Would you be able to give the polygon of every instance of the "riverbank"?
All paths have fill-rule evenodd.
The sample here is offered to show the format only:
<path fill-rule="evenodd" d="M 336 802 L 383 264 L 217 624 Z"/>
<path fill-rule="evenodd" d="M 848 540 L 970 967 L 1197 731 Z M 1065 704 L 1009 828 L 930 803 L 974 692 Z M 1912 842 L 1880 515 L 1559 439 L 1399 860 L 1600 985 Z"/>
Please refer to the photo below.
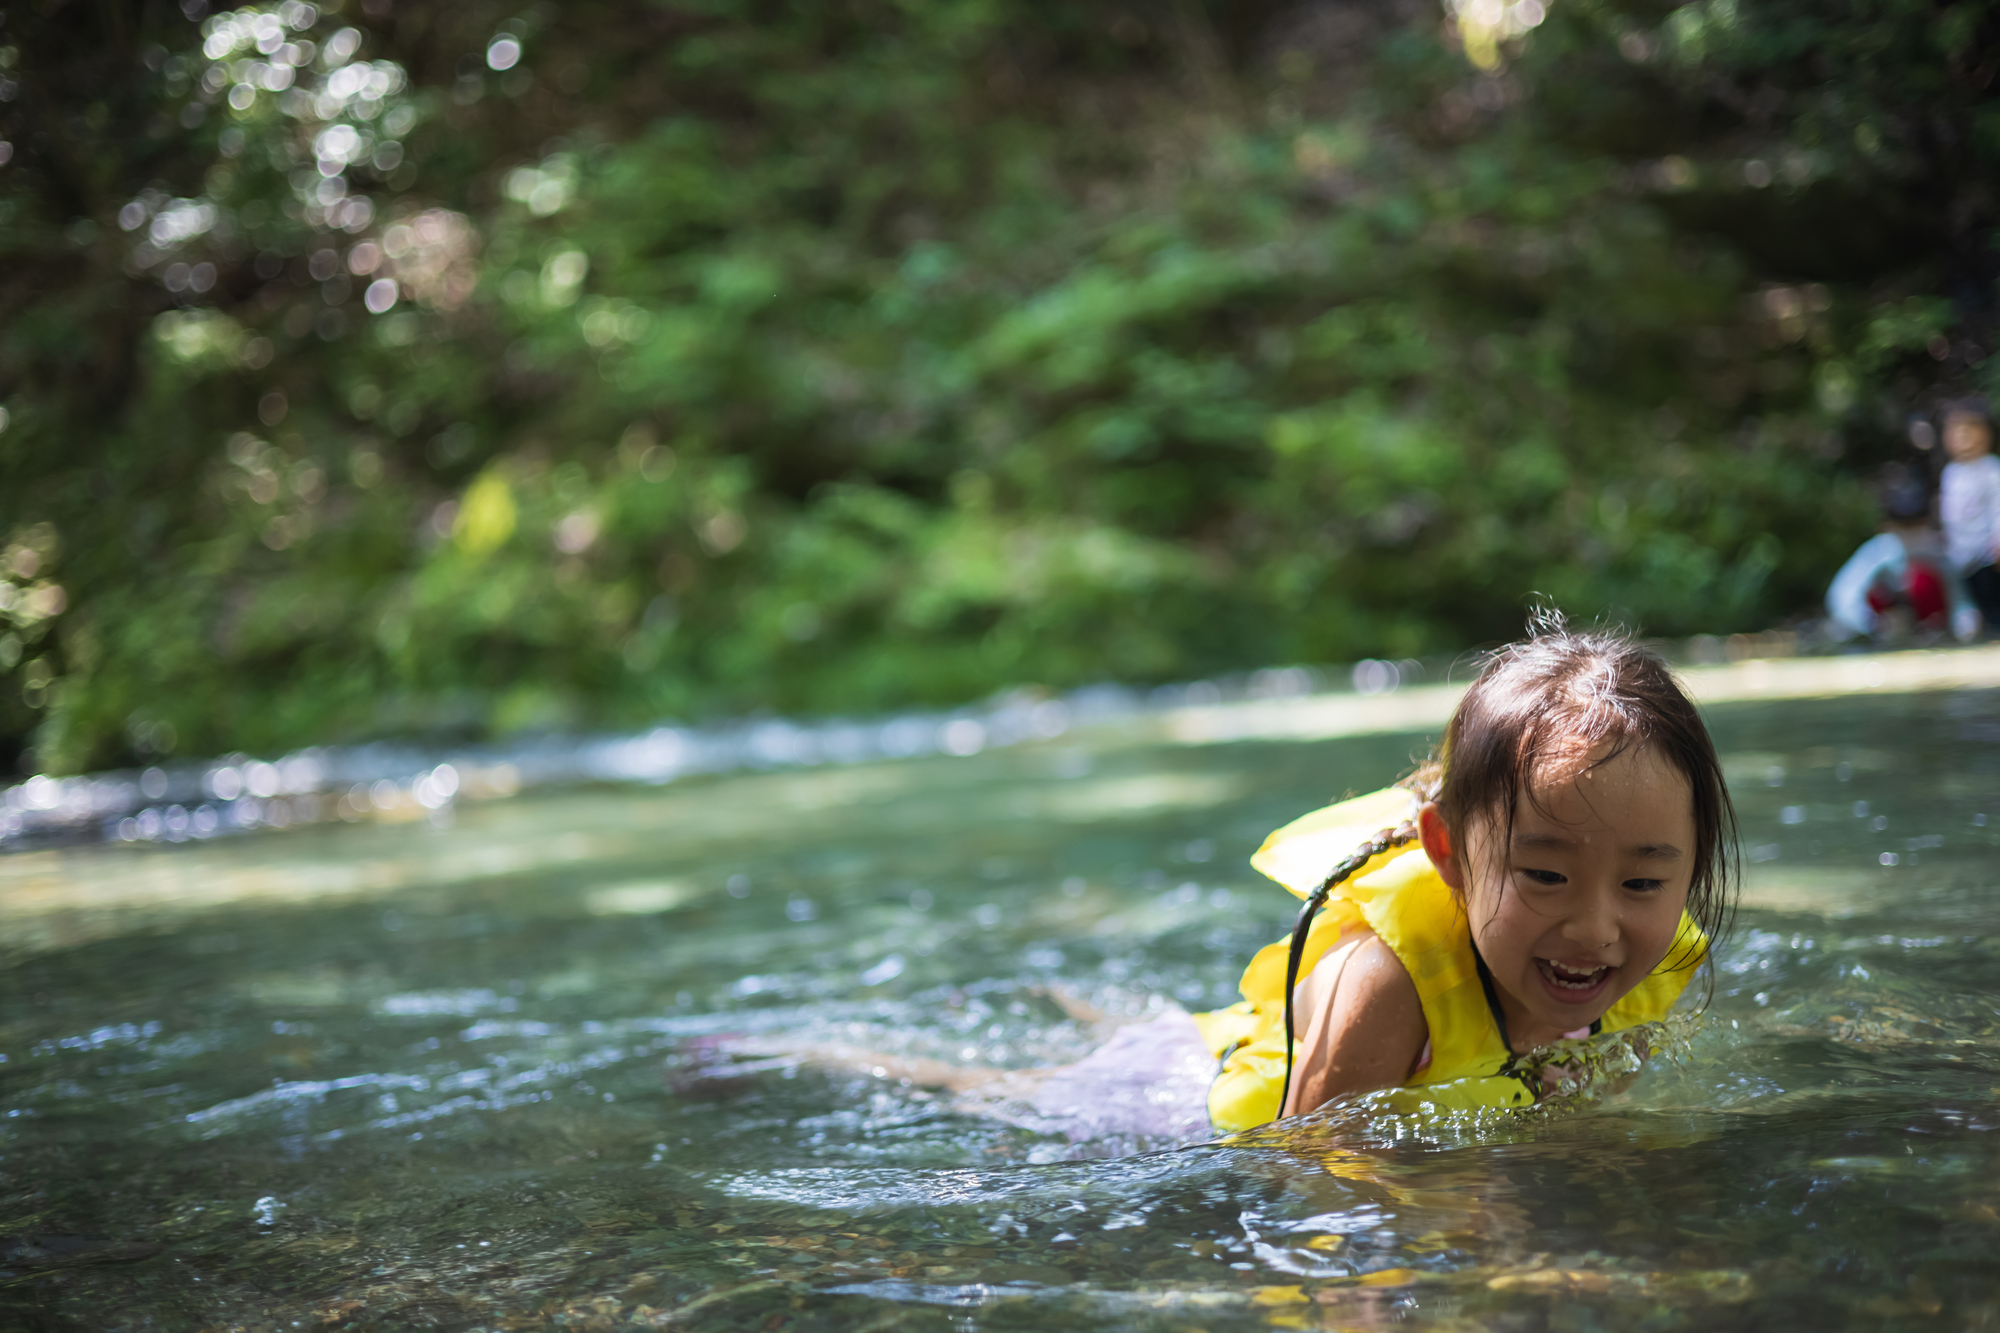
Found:
<path fill-rule="evenodd" d="M 1841 695 L 2000 687 L 2000 642 L 1971 646 L 1813 657 L 1760 658 L 1685 667 L 1677 673 L 1699 704 L 1709 706 L 1745 701 L 1836 697 Z M 1469 681 L 1397 689 L 1387 694 L 1329 693 L 1298 699 L 1247 700 L 1173 709 L 1159 718 L 1162 737 L 1188 744 L 1210 744 L 1244 740 L 1294 739 L 1304 741 L 1442 727 Z"/>
<path fill-rule="evenodd" d="M 68 842 L 178 843 L 247 832 L 328 823 L 449 823 L 458 804 L 504 798 L 529 790 L 602 783 L 658 784 L 746 770 L 784 770 L 936 755 L 963 758 L 991 749 L 1084 740 L 1096 747 L 1276 740 L 1310 741 L 1441 728 L 1470 676 L 1462 662 L 1365 661 L 1346 668 L 1275 668 L 1222 679 L 1144 689 L 1103 684 L 1059 695 L 1024 687 L 957 710 L 814 720 L 754 717 L 698 726 L 664 723 L 639 732 L 608 735 L 535 735 L 493 745 L 443 747 L 406 743 L 311 748 L 268 760 L 238 753 L 202 761 L 63 778 L 39 775 L 0 792 L 0 854 Z M 1759 657 L 1757 651 L 1789 651 L 1790 643 L 1745 637 L 1735 641 L 1697 640 L 1686 646 L 1688 657 L 1733 655 L 1736 660 L 1687 665 L 1679 674 L 1701 704 L 2000 686 L 2000 644 L 1830 656 Z"/>

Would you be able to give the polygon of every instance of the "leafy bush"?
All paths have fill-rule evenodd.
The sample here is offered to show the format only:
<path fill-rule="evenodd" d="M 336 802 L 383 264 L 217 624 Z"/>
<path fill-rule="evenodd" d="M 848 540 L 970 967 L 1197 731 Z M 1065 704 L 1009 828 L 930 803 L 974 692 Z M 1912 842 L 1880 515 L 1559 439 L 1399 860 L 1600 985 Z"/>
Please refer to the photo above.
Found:
<path fill-rule="evenodd" d="M 504 11 L 416 2 L 344 12 L 290 1 L 144 28 L 64 7 L 9 19 L 4 299 L 0 589 L 0 735 L 44 769 L 414 731 L 478 734 L 771 708 L 835 713 L 960 700 L 1013 683 L 1185 677 L 1262 663 L 1437 652 L 1510 635 L 1531 590 L 1665 634 L 1749 628 L 1806 607 L 1872 520 L 1865 480 L 1930 393 L 1981 383 L 1991 315 L 1992 24 L 1985 7 L 1890 9 L 1469 0 L 1452 19 L 1367 6 L 1171 8 L 985 0 L 790 6 L 739 1 Z"/>

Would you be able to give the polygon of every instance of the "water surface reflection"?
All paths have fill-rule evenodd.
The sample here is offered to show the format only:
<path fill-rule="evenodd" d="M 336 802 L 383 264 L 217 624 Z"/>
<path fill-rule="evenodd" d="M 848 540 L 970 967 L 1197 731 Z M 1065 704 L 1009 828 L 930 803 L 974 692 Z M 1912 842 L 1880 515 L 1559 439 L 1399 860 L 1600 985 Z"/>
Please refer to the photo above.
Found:
<path fill-rule="evenodd" d="M 1 1021 L 0 1323 L 43 1328 L 744 1328 L 1781 1327 L 1977 1326 L 2000 1319 L 1996 910 L 1992 850 L 2000 816 L 2000 693 L 1967 691 L 1715 709 L 1754 860 L 1741 926 L 1687 1049 L 1622 1092 L 1470 1126 L 1364 1105 L 1220 1144 L 1082 1143 L 966 1112 L 950 1095 L 781 1052 L 798 1044 L 1022 1068 L 1079 1058 L 1114 1020 L 1226 1001 L 1250 953 L 1285 930 L 1291 901 L 1243 866 L 1265 831 L 1327 796 L 1387 781 L 1424 745 L 1421 735 L 1203 745 L 1034 741 L 1001 751 L 694 779 L 666 787 L 602 785 L 460 807 L 453 825 L 335 825 L 179 846 L 80 846 L 0 858 L 0 911 L 10 956 Z"/>

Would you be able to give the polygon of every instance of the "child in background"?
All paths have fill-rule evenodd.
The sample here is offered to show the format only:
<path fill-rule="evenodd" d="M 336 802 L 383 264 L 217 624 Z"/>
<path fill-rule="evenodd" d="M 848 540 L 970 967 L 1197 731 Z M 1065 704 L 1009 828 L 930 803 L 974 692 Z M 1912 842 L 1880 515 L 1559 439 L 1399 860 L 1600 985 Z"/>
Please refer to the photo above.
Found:
<path fill-rule="evenodd" d="M 1907 615 L 1907 628 L 1941 632 L 1947 625 L 1962 642 L 1977 636 L 1980 617 L 1956 572 L 1956 564 L 1930 523 L 1928 501 L 1921 483 L 1898 476 L 1884 486 L 1882 531 L 1858 548 L 1832 579 L 1825 600 L 1830 634 L 1841 641 L 1864 635 L 1897 638 L 1896 624 Z"/>
<path fill-rule="evenodd" d="M 1993 563 L 2000 557 L 2000 461 L 1991 454 L 1992 435 L 1989 406 L 1984 398 L 1970 398 L 1947 404 L 1943 418 L 1944 447 L 1951 461 L 1943 469 L 1940 488 L 1940 509 L 1948 552 L 1956 573 L 1962 577 L 1988 628 L 2000 627 L 2000 572 Z"/>
<path fill-rule="evenodd" d="M 1699 716 L 1660 658 L 1623 636 L 1571 633 L 1551 615 L 1528 640 L 1495 653 L 1454 711 L 1437 757 L 1401 785 L 1315 812 L 1274 833 L 1252 863 L 1308 902 L 1291 940 L 1266 947 L 1245 971 L 1242 1003 L 1195 1019 L 1224 1063 L 1208 1099 L 1212 1124 L 1225 1133 L 1312 1110 L 1339 1096 L 1407 1084 L 1433 1104 L 1462 1108 L 1527 1105 L 1545 1090 L 1523 1055 L 1554 1042 L 1633 1027 L 1665 1016 L 1727 920 L 1735 861 L 1733 812 L 1712 742 Z"/>

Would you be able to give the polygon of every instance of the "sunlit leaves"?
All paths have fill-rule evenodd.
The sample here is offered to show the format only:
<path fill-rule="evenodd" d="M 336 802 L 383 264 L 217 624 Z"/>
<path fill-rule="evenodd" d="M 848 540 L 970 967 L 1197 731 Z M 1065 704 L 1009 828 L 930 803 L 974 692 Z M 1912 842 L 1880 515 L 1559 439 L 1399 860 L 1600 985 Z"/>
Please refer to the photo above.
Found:
<path fill-rule="evenodd" d="M 117 220 L 126 231 L 144 231 L 128 260 L 134 267 L 155 272 L 170 291 L 200 298 L 213 286 L 220 261 L 246 241 L 289 249 L 305 234 L 366 233 L 378 219 L 378 201 L 355 188 L 357 170 L 379 183 L 402 163 L 405 149 L 398 139 L 416 125 L 416 107 L 405 98 L 408 76 L 395 61 L 357 59 L 365 38 L 357 28 L 326 24 L 316 6 L 298 0 L 271 6 L 253 6 L 213 16 L 204 23 L 200 54 L 209 63 L 186 78 L 192 110 L 222 103 L 236 122 L 217 139 L 222 161 L 209 175 L 210 192 L 198 198 L 171 199 L 150 188 L 122 207 Z M 275 216 L 257 182 L 267 169 L 284 176 L 288 196 Z M 183 114 L 183 123 L 198 124 L 202 117 Z"/>
<path fill-rule="evenodd" d="M 1511 633 L 1527 588 L 1667 634 L 1750 625 L 1811 602 L 1866 503 L 1833 459 L 1879 415 L 1882 377 L 1940 365 L 1968 340 L 1962 311 L 1814 269 L 1806 244 L 1846 234 L 1837 215 L 1789 230 L 1775 260 L 1714 239 L 1744 199 L 1775 211 L 1828 182 L 1907 163 L 1908 123 L 1874 100 L 1766 103 L 1744 83 L 1741 126 L 1699 100 L 1791 39 L 1761 12 L 1705 1 L 1681 17 L 1590 0 L 1460 4 L 1450 47 L 1430 21 L 1331 50 L 1304 31 L 1244 28 L 1242 60 L 1195 81 L 1159 46 L 1117 38 L 1110 10 L 963 0 L 921 6 L 661 9 L 477 12 L 400 0 L 392 19 L 260 3 L 215 16 L 152 65 L 150 120 L 180 165 L 129 169 L 94 216 L 145 373 L 130 403 L 73 438 L 113 443 L 40 500 L 103 564 L 62 584 L 71 601 L 17 661 L 45 660 L 64 762 L 114 761 L 161 723 L 186 746 L 293 744 L 423 725 L 498 728 L 769 708 L 846 711 L 955 700 L 1013 683 L 1186 676 L 1278 661 L 1411 655 Z M 89 347 L 103 325 L 41 313 L 4 330 L 45 350 Z M 1852 54 L 1865 34 L 1812 11 L 1807 48 Z M 37 439 L 56 435 L 31 389 L 10 404 Z M 97 644 L 89 669 L 63 657 L 71 624 Z M 45 224 L 63 254 L 79 253 L 66 215 Z M 1654 114 L 1684 97 L 1718 121 Z"/>
<path fill-rule="evenodd" d="M 481 475 L 467 490 L 463 501 L 459 504 L 451 529 L 452 538 L 459 548 L 471 556 L 480 557 L 498 548 L 513 534 L 517 520 L 517 509 L 507 478 L 499 470 L 489 470 Z"/>
<path fill-rule="evenodd" d="M 235 364 L 247 338 L 244 330 L 235 320 L 217 311 L 193 309 L 163 312 L 154 322 L 154 333 L 159 342 L 175 360 L 190 366 L 226 367 Z"/>

